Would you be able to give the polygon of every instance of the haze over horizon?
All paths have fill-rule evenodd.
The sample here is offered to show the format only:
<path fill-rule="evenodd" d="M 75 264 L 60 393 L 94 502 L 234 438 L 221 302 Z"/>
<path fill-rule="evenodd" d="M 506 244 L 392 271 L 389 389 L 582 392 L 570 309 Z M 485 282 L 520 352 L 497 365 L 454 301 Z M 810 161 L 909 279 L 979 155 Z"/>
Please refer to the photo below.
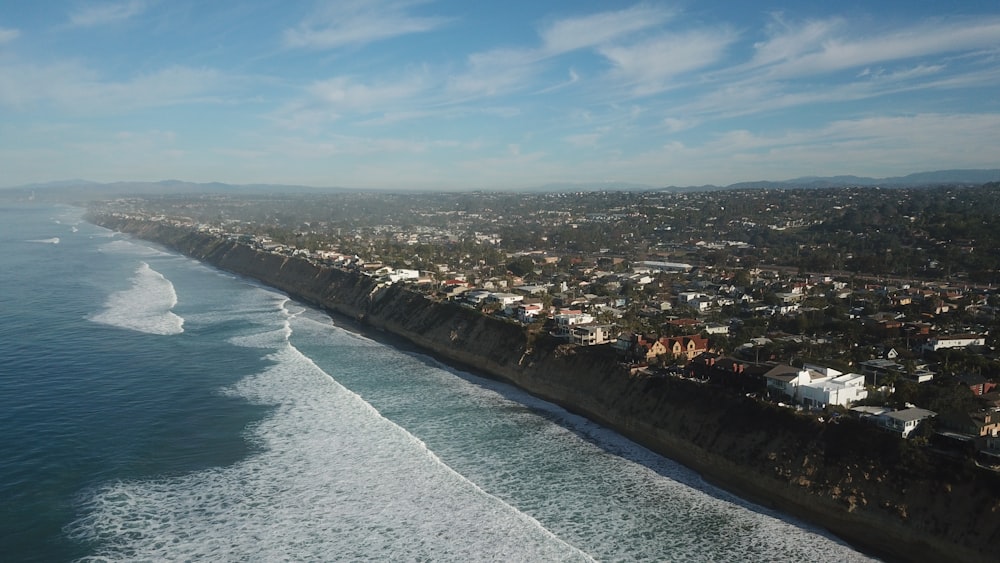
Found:
<path fill-rule="evenodd" d="M 76 177 L 100 182 L 181 179 L 194 182 L 271 183 L 360 188 L 520 188 L 551 183 L 604 182 L 687 186 L 839 175 L 889 177 L 936 169 L 996 169 L 1000 134 L 1000 4 L 977 0 L 943 5 L 906 2 L 780 3 L 746 6 L 714 1 L 655 3 L 555 2 L 466 3 L 395 0 L 287 3 L 265 0 L 219 5 L 186 1 L 34 2 L 14 0 L 0 16 L 0 165 L 3 187 Z"/>

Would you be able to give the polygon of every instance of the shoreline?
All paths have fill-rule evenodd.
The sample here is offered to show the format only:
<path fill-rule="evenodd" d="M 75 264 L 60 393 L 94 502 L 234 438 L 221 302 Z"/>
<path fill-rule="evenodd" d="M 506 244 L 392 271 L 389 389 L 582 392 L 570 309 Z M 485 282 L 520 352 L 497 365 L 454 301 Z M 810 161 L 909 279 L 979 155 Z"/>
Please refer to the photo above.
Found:
<path fill-rule="evenodd" d="M 984 502 L 983 493 L 1000 490 L 995 481 L 957 466 L 955 482 L 918 471 L 920 467 L 902 458 L 896 462 L 830 451 L 831 444 L 843 439 L 849 429 L 804 425 L 793 414 L 682 380 L 654 380 L 632 377 L 606 351 L 565 348 L 544 340 L 529 342 L 522 328 L 457 306 L 434 302 L 398 286 L 379 288 L 365 276 L 311 264 L 305 260 L 269 254 L 186 229 L 146 222 L 106 221 L 102 225 L 154 241 L 214 266 L 261 282 L 343 321 L 362 334 L 391 339 L 456 369 L 504 382 L 612 430 L 631 441 L 691 469 L 710 484 L 764 508 L 776 510 L 830 534 L 861 552 L 890 560 L 990 560 L 1000 525 L 996 508 Z M 866 437 L 873 452 L 900 445 L 880 433 Z M 972 524 L 961 539 L 953 536 L 952 520 Z"/>

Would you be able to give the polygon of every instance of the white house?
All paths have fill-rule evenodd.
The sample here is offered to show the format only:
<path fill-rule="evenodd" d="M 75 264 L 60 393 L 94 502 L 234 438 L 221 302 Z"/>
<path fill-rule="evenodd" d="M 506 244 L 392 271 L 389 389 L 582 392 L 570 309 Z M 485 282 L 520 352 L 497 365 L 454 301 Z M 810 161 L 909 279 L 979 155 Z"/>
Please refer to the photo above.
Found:
<path fill-rule="evenodd" d="M 388 278 L 394 283 L 403 280 L 415 280 L 419 279 L 420 275 L 418 270 L 406 269 L 396 269 L 387 273 Z"/>
<path fill-rule="evenodd" d="M 728 325 L 716 323 L 710 323 L 706 325 L 704 331 L 708 334 L 729 334 L 730 330 L 730 326 Z"/>
<path fill-rule="evenodd" d="M 572 327 L 577 325 L 593 323 L 595 319 L 593 316 L 578 310 L 563 310 L 554 315 L 553 319 L 556 324 L 556 328 L 555 333 L 561 336 L 568 337 L 572 335 Z"/>
<path fill-rule="evenodd" d="M 891 431 L 899 433 L 903 438 L 907 438 L 924 420 L 936 416 L 937 413 L 924 409 L 912 407 L 906 409 L 885 413 L 875 417 L 877 423 L 881 426 Z"/>
<path fill-rule="evenodd" d="M 845 374 L 833 369 L 807 364 L 800 369 L 789 366 L 777 366 L 764 374 L 768 389 L 779 394 L 787 395 L 797 404 L 820 408 L 830 405 L 846 406 L 867 397 L 867 391 L 864 386 L 864 376 L 860 374 Z"/>
<path fill-rule="evenodd" d="M 941 335 L 930 338 L 924 346 L 924 350 L 935 351 L 948 348 L 962 348 L 972 346 L 985 346 L 985 337 L 980 335 L 970 334 L 950 335 L 952 336 Z"/>
<path fill-rule="evenodd" d="M 500 303 L 504 308 L 518 302 L 523 301 L 524 296 L 522 295 L 507 293 L 491 293 L 488 298 L 488 301 Z"/>
<path fill-rule="evenodd" d="M 652 270 L 666 272 L 689 272 L 693 267 L 692 265 L 684 263 L 665 262 L 655 261 L 643 261 L 638 263 Z"/>
<path fill-rule="evenodd" d="M 518 320 L 525 323 L 530 323 L 544 310 L 544 306 L 539 303 L 533 303 L 523 304 L 516 307 L 514 311 Z"/>

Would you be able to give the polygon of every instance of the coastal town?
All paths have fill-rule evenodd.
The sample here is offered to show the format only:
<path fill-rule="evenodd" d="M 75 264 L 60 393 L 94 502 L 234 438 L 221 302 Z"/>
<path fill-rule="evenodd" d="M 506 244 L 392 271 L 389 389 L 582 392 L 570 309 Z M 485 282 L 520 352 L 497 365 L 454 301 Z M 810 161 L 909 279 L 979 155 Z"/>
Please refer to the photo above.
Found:
<path fill-rule="evenodd" d="M 830 425 L 849 417 L 870 422 L 870 432 L 890 432 L 938 456 L 967 459 L 986 472 L 1000 467 L 1000 362 L 996 353 L 998 290 L 995 283 L 997 247 L 974 231 L 975 216 L 963 211 L 964 226 L 948 225 L 947 205 L 959 202 L 988 214 L 996 205 L 998 187 L 984 186 L 912 189 L 844 189 L 685 193 L 421 194 L 417 195 L 351 194 L 305 198 L 243 196 L 124 198 L 92 206 L 92 212 L 170 224 L 321 266 L 356 272 L 377 281 L 378 286 L 403 285 L 430 300 L 453 303 L 521 326 L 530 334 L 582 347 L 609 347 L 636 378 L 679 378 L 744 394 Z"/>
<path fill-rule="evenodd" d="M 534 193 L 220 193 L 120 196 L 89 205 L 88 221 L 159 244 L 202 262 L 264 284 L 331 314 L 333 324 L 435 357 L 467 372 L 502 380 L 597 423 L 699 473 L 707 481 L 753 501 L 809 521 L 882 555 L 912 559 L 990 560 L 1000 511 L 1000 477 L 996 460 L 996 292 L 1000 242 L 991 226 L 1000 202 L 997 184 L 880 189 L 869 187 L 695 191 Z"/>

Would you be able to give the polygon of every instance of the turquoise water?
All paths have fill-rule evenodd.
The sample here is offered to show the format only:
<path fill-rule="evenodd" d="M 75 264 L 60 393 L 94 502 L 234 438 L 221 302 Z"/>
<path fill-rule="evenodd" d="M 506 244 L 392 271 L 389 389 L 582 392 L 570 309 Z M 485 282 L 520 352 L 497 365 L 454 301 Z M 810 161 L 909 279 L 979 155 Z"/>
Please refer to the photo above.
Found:
<path fill-rule="evenodd" d="M 144 560 L 538 560 L 853 561 L 866 557 L 816 530 L 740 500 L 703 483 L 697 475 L 598 426 L 502 384 L 455 371 L 429 358 L 348 332 L 326 316 L 270 290 L 136 240 L 84 223 L 73 208 L 0 208 L 0 245 L 6 266 L 0 274 L 0 355 L 0 417 L 4 434 L 0 446 L 0 552 L 5 560 L 139 559 Z"/>

